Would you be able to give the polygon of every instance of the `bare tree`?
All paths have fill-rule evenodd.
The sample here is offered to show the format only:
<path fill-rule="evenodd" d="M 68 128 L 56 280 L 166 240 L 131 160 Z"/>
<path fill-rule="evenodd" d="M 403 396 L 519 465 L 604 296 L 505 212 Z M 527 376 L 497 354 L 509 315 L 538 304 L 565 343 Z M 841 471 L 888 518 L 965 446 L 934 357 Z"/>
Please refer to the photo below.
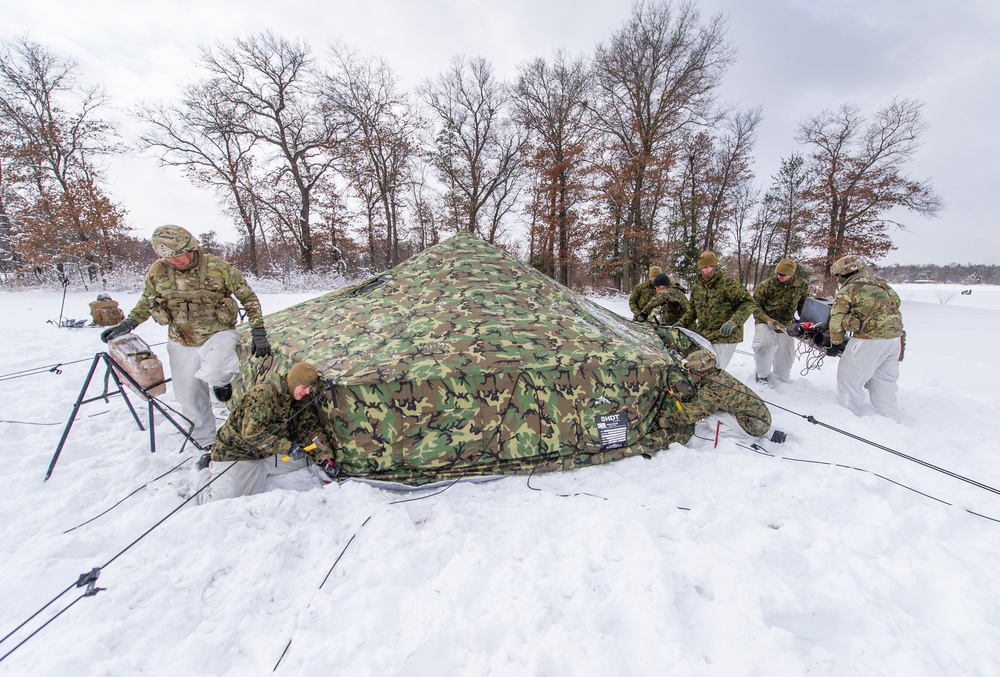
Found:
<path fill-rule="evenodd" d="M 754 180 L 752 153 L 756 139 L 756 130 L 761 118 L 761 109 L 757 108 L 737 112 L 727 119 L 727 131 L 717 142 L 709 175 L 708 193 L 710 197 L 703 244 L 703 249 L 716 249 L 720 231 L 730 222 L 736 209 L 736 195 L 746 195 L 746 187 Z"/>
<path fill-rule="evenodd" d="M 917 181 L 902 175 L 903 166 L 915 155 L 920 137 L 926 128 L 921 116 L 921 103 L 908 99 L 894 99 L 867 123 L 856 106 L 844 105 L 835 111 L 826 111 L 803 122 L 798 129 L 798 141 L 810 147 L 807 165 L 809 186 L 805 194 L 819 215 L 811 230 L 812 245 L 822 250 L 817 261 L 822 266 L 826 291 L 832 291 L 833 281 L 828 269 L 834 261 L 846 254 L 860 254 L 876 260 L 893 248 L 889 227 L 903 225 L 891 219 L 888 212 L 896 206 L 927 216 L 936 215 L 943 204 L 931 188 L 929 181 Z"/>
<path fill-rule="evenodd" d="M 669 172 L 683 133 L 697 127 L 711 125 L 718 119 L 714 95 L 727 67 L 734 59 L 734 52 L 725 39 L 726 27 L 720 15 L 703 24 L 694 3 L 686 0 L 676 5 L 669 0 L 637 0 L 625 25 L 613 34 L 610 40 L 597 48 L 594 64 L 596 90 L 593 123 L 604 137 L 604 157 L 600 164 L 605 202 L 615 241 L 606 242 L 598 253 L 598 268 L 620 285 L 625 281 L 636 282 L 654 255 L 657 215 L 668 193 Z"/>
<path fill-rule="evenodd" d="M 314 246 L 310 220 L 314 193 L 337 158 L 336 152 L 343 138 L 349 135 L 348 124 L 319 103 L 321 84 L 307 44 L 282 38 L 268 31 L 236 39 L 232 45 L 217 44 L 215 49 L 203 48 L 201 61 L 215 79 L 233 107 L 233 133 L 252 138 L 262 153 L 261 166 L 267 168 L 272 192 L 265 204 L 278 227 L 287 229 L 287 235 L 298 247 L 301 266 L 308 272 L 314 269 Z"/>
<path fill-rule="evenodd" d="M 814 217 L 805 195 L 807 178 L 802 155 L 797 153 L 788 158 L 783 158 L 778 173 L 773 177 L 771 186 L 764 198 L 774 219 L 774 240 L 767 245 L 775 260 L 782 258 L 801 258 L 806 244 L 806 229 Z"/>
<path fill-rule="evenodd" d="M 746 204 L 737 199 L 756 190 L 749 187 L 754 178 L 751 155 L 756 138 L 756 130 L 761 118 L 760 108 L 739 111 L 726 118 L 726 129 L 718 137 L 704 130 L 688 137 L 680 152 L 681 168 L 680 182 L 674 196 L 673 210 L 676 215 L 674 222 L 679 228 L 682 247 L 670 247 L 683 253 L 675 262 L 675 268 L 682 273 L 694 276 L 697 268 L 696 262 L 701 251 L 719 249 L 727 233 L 731 232 L 738 206 L 744 210 L 740 219 L 746 219 Z"/>
<path fill-rule="evenodd" d="M 14 40 L 0 41 L 0 157 L 8 159 L 5 168 L 5 203 L 15 202 L 19 206 L 8 215 L 14 247 L 24 259 L 39 266 L 54 265 L 62 276 L 65 263 L 76 263 L 87 270 L 91 280 L 102 274 L 111 263 L 109 238 L 125 234 L 124 211 L 111 200 L 101 185 L 100 160 L 119 151 L 114 126 L 98 116 L 109 100 L 102 87 L 79 85 L 74 61 L 58 57 L 25 36 Z"/>
<path fill-rule="evenodd" d="M 358 132 L 344 144 L 345 172 L 366 204 L 369 226 L 369 247 L 371 255 L 375 256 L 374 221 L 376 208 L 380 210 L 384 223 L 383 255 L 380 261 L 373 260 L 373 264 L 384 263 L 391 267 L 401 261 L 400 234 L 406 192 L 419 146 L 418 138 L 421 122 L 407 96 L 398 89 L 397 80 L 389 65 L 379 59 L 365 59 L 343 45 L 334 45 L 331 50 L 334 64 L 333 71 L 326 77 L 325 98 L 328 105 L 352 122 Z"/>
<path fill-rule="evenodd" d="M 500 230 L 500 220 L 509 210 L 512 201 L 517 195 L 516 186 L 523 164 L 526 139 L 512 123 L 508 114 L 508 93 L 506 87 L 494 78 L 492 66 L 480 57 L 469 59 L 460 56 L 454 59 L 450 68 L 433 81 L 424 83 L 419 90 L 420 95 L 436 117 L 438 124 L 433 148 L 430 154 L 432 163 L 445 185 L 453 228 L 478 233 L 494 243 Z"/>
<path fill-rule="evenodd" d="M 759 201 L 759 189 L 748 182 L 740 185 L 730 197 L 730 218 L 727 223 L 727 228 L 734 244 L 738 279 L 744 285 L 757 281 L 762 245 L 761 233 L 755 226 L 753 215 Z"/>
<path fill-rule="evenodd" d="M 212 188 L 234 216 L 246 243 L 251 273 L 259 275 L 257 244 L 258 232 L 263 241 L 264 234 L 260 216 L 261 180 L 256 174 L 253 154 L 256 138 L 236 131 L 246 125 L 246 120 L 235 120 L 236 115 L 245 115 L 245 108 L 235 105 L 226 94 L 221 79 L 211 79 L 187 86 L 180 105 L 168 106 L 161 103 L 144 103 L 136 110 L 136 117 L 145 123 L 149 130 L 139 135 L 139 148 L 157 152 L 161 165 L 180 167 L 194 184 Z"/>
<path fill-rule="evenodd" d="M 593 134 L 588 123 L 588 103 L 590 80 L 587 65 L 581 58 L 573 58 L 561 51 L 557 51 L 551 64 L 542 59 L 537 59 L 521 66 L 515 88 L 514 106 L 518 123 L 528 131 L 533 149 L 528 165 L 535 178 L 533 185 L 533 225 L 530 238 L 530 259 L 536 267 L 565 285 L 570 285 L 570 271 L 579 260 L 583 236 L 579 226 L 579 204 L 586 196 L 584 177 L 586 152 Z"/>

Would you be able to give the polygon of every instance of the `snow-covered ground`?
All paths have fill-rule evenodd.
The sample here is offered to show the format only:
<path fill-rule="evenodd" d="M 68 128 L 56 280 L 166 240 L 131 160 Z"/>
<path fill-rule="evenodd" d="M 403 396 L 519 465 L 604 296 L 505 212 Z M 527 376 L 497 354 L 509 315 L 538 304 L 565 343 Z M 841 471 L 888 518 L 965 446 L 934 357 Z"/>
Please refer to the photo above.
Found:
<path fill-rule="evenodd" d="M 442 492 L 396 493 L 355 482 L 324 486 L 304 470 L 263 494 L 177 510 L 191 486 L 191 456 L 169 424 L 159 420 L 155 455 L 119 397 L 83 405 L 50 481 L 42 480 L 100 344 L 96 328 L 64 329 L 45 322 L 59 317 L 60 292 L 3 292 L 0 300 L 0 461 L 4 467 L 0 511 L 0 636 L 6 636 L 54 598 L 55 602 L 0 643 L 0 675 L 246 675 L 273 674 L 377 676 L 840 675 L 1000 675 L 1000 394 L 1000 288 L 927 285 L 897 285 L 909 338 L 900 383 L 901 424 L 875 415 L 859 417 L 835 405 L 835 360 L 776 389 L 755 385 L 790 438 L 767 456 L 725 439 L 714 449 L 708 440 L 581 471 L 458 484 Z M 742 381 L 754 381 L 749 331 L 729 370 Z M 83 319 L 96 292 L 69 292 L 64 316 Z M 265 313 L 296 303 L 310 294 L 262 295 Z M 82 598 L 77 578 L 100 566 L 99 594 Z M 165 340 L 165 330 L 148 321 L 137 332 L 153 345 Z M 807 420 L 805 416 L 907 455 L 907 459 Z M 136 491 L 121 505 L 79 529 L 66 532 Z M 75 604 L 16 650 L 18 643 L 76 600 Z M 624 299 L 600 301 L 627 316 Z M 136 295 L 115 295 L 127 312 Z M 101 392 L 103 368 L 89 393 Z M 60 363 L 60 373 L 38 369 Z"/>

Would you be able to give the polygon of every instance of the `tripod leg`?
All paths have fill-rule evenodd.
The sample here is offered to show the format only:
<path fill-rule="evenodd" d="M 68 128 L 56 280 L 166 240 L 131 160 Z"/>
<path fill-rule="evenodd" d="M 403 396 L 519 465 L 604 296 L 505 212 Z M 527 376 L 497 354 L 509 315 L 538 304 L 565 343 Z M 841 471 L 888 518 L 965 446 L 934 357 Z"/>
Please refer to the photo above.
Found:
<path fill-rule="evenodd" d="M 66 426 L 46 472 L 44 480 L 47 481 L 51 475 L 57 462 L 79 410 L 97 367 L 98 362 L 101 358 L 102 352 L 94 357 L 94 359 Z"/>
<path fill-rule="evenodd" d="M 150 452 L 155 454 L 156 448 L 155 432 L 154 421 L 154 408 L 152 398 L 147 398 L 149 431 L 150 439 Z"/>
<path fill-rule="evenodd" d="M 107 373 L 110 373 L 111 377 L 115 382 L 133 418 L 141 431 L 145 429 L 128 397 L 118 373 L 114 367 L 113 361 L 108 353 L 101 353 L 105 361 L 107 368 Z M 141 391 L 142 387 L 126 373 L 122 373 L 134 387 Z"/>

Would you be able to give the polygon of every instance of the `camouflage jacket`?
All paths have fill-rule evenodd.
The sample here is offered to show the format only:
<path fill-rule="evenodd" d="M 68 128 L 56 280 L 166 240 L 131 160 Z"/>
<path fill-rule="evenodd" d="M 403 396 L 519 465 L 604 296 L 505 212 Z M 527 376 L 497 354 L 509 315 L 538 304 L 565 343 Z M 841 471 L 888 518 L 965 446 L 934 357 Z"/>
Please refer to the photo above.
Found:
<path fill-rule="evenodd" d="M 168 338 L 187 347 L 198 347 L 216 333 L 235 328 L 238 310 L 234 295 L 245 309 L 251 327 L 263 327 L 264 323 L 259 299 L 247 283 L 242 273 L 226 261 L 198 250 L 194 264 L 186 270 L 178 270 L 162 258 L 151 266 L 145 278 L 145 285 L 139 301 L 127 317 L 139 324 L 151 316 L 159 324 L 168 325 Z"/>
<path fill-rule="evenodd" d="M 291 397 L 283 377 L 254 385 L 236 405 L 227 420 L 219 430 L 214 441 L 211 454 L 212 460 L 225 462 L 262 459 L 270 456 L 287 454 L 294 442 L 307 447 L 317 435 L 327 444 L 329 443 L 311 396 L 297 402 Z"/>
<path fill-rule="evenodd" d="M 900 309 L 900 299 L 894 290 L 883 280 L 869 273 L 859 272 L 847 279 L 837 293 L 832 307 L 829 328 L 832 343 L 842 343 L 849 332 L 859 339 L 885 339 L 898 337 L 903 334 L 903 324 Z"/>
<path fill-rule="evenodd" d="M 677 322 L 682 326 L 692 329 L 714 343 L 740 343 L 743 339 L 743 325 L 756 308 L 756 303 L 751 295 L 738 281 L 718 269 L 709 281 L 699 274 L 692 287 L 691 300 L 685 315 Z M 727 320 L 737 326 L 729 337 L 722 337 L 718 330 Z"/>
<path fill-rule="evenodd" d="M 636 285 L 630 294 L 629 305 L 634 317 L 640 314 L 644 306 L 653 298 L 656 293 L 655 287 L 653 286 L 652 282 L 647 280 Z"/>
<path fill-rule="evenodd" d="M 642 308 L 641 312 L 651 317 L 655 309 L 662 308 L 662 314 L 658 319 L 658 324 L 673 325 L 684 315 L 688 308 L 688 301 L 685 293 L 679 285 L 672 284 L 662 291 L 657 291 L 653 297 Z"/>
<path fill-rule="evenodd" d="M 660 426 L 670 430 L 683 430 L 689 439 L 697 422 L 719 411 L 730 413 L 735 417 L 743 430 L 752 437 L 764 437 L 771 427 L 771 415 L 763 401 L 750 389 L 725 371 L 715 369 L 692 388 L 670 382 L 680 406 L 670 401 L 665 404 L 660 417 Z"/>
<path fill-rule="evenodd" d="M 793 277 L 788 283 L 782 283 L 777 277 L 773 275 L 756 286 L 753 297 L 758 306 L 754 314 L 757 323 L 765 323 L 770 317 L 785 327 L 794 323 L 796 313 L 802 311 L 805 299 L 809 296 L 809 285 L 803 278 Z"/>

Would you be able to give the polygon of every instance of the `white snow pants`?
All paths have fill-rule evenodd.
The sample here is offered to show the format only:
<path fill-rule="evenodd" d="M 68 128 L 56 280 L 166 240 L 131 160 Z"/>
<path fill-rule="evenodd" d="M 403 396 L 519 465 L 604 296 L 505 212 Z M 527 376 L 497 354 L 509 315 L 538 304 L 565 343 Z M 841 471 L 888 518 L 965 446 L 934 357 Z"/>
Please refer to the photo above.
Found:
<path fill-rule="evenodd" d="M 180 406 L 182 414 L 193 423 L 192 438 L 203 447 L 213 443 L 216 429 L 209 386 L 220 386 L 230 383 L 239 368 L 239 362 L 235 350 L 239 335 L 234 329 L 213 334 L 201 347 L 187 347 L 173 341 L 168 341 L 167 345 L 174 395 Z"/>
<path fill-rule="evenodd" d="M 296 460 L 283 461 L 281 457 L 273 455 L 266 458 L 257 460 L 226 462 L 211 462 L 207 470 L 200 474 L 201 482 L 197 488 L 199 489 L 214 479 L 216 480 L 196 497 L 197 503 L 202 504 L 214 500 L 257 494 L 264 490 L 267 477 L 292 472 L 306 467 L 309 461 L 308 457 Z"/>
<path fill-rule="evenodd" d="M 857 414 L 863 413 L 866 386 L 872 404 L 878 412 L 884 416 L 898 420 L 897 395 L 901 341 L 899 337 L 888 339 L 860 339 L 851 337 L 848 341 L 845 351 L 839 358 L 837 374 L 838 397 L 836 402 Z"/>
<path fill-rule="evenodd" d="M 776 332 L 765 323 L 757 323 L 752 345 L 754 356 L 757 377 L 766 378 L 772 371 L 777 379 L 786 383 L 790 381 L 791 370 L 795 356 L 795 339 L 787 334 Z"/>
<path fill-rule="evenodd" d="M 725 370 L 730 362 L 735 353 L 738 344 L 734 343 L 714 343 L 713 341 L 712 346 L 716 354 L 717 363 L 719 368 Z"/>

